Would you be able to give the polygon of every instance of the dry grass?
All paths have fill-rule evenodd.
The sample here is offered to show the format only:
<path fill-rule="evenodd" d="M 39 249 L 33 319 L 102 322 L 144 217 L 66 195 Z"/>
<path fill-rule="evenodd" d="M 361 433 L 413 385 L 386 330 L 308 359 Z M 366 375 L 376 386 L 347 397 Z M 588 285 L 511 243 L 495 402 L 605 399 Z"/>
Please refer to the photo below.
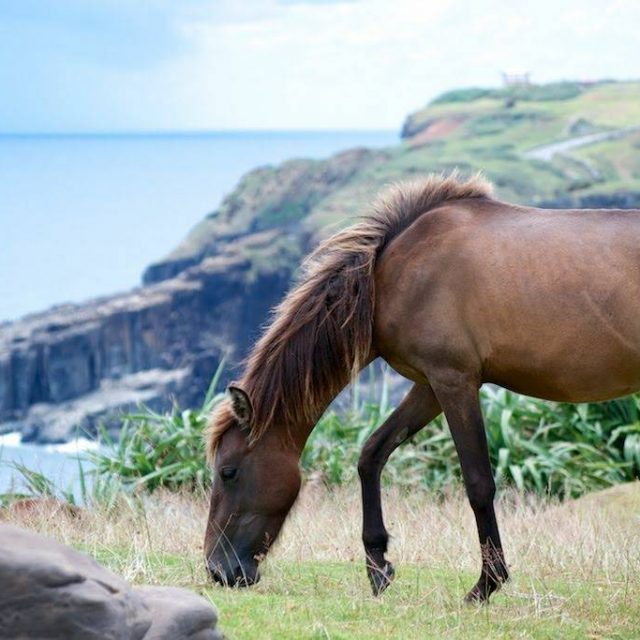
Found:
<path fill-rule="evenodd" d="M 440 501 L 422 492 L 407 494 L 391 489 L 384 494 L 386 520 L 393 537 L 389 556 L 399 568 L 397 581 L 379 601 L 369 595 L 361 557 L 359 492 L 355 486 L 330 492 L 316 486 L 306 487 L 264 571 L 265 579 L 253 590 L 242 592 L 211 587 L 207 582 L 202 561 L 202 541 L 207 508 L 206 499 L 174 494 L 157 494 L 139 506 L 123 503 L 109 514 L 89 510 L 76 517 L 47 506 L 41 510 L 5 512 L 3 518 L 39 531 L 88 552 L 133 583 L 168 583 L 194 588 L 208 594 L 221 608 L 223 627 L 234 637 L 380 637 L 397 634 L 400 624 L 403 637 L 558 637 L 560 628 L 566 637 L 638 637 L 640 620 L 640 483 L 625 485 L 561 505 L 509 494 L 500 497 L 498 509 L 505 547 L 514 578 L 489 606 L 471 613 L 459 604 L 465 589 L 470 587 L 479 567 L 479 554 L 472 514 L 463 495 L 458 492 Z M 380 621 L 375 630 L 371 626 L 372 616 Z"/>
<path fill-rule="evenodd" d="M 537 574 L 569 572 L 579 580 L 587 579 L 595 573 L 624 576 L 630 568 L 629 561 L 634 560 L 636 569 L 640 569 L 640 482 L 611 489 L 580 500 L 562 504 L 545 502 L 536 497 L 524 498 L 516 493 L 503 495 L 496 506 L 509 562 L 514 572 L 524 571 Z M 463 570 L 474 570 L 478 567 L 479 553 L 474 518 L 463 492 L 457 492 L 441 501 L 419 491 L 411 495 L 390 489 L 385 495 L 384 505 L 387 527 L 392 535 L 390 554 L 400 563 L 429 564 Z M 277 553 L 278 557 L 299 562 L 310 560 L 352 561 L 361 559 L 360 527 L 361 513 L 359 491 L 342 489 L 328 496 L 324 491 L 307 491 L 302 497 L 287 525 Z M 635 497 L 635 513 L 632 504 Z"/>

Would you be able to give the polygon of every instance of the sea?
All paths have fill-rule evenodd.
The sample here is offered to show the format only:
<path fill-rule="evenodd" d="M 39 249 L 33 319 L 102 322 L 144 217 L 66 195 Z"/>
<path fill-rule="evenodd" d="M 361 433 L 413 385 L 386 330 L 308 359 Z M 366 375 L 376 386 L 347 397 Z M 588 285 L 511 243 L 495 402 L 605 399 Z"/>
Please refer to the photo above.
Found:
<path fill-rule="evenodd" d="M 71 495 L 75 503 L 83 503 L 86 491 L 90 491 L 93 484 L 93 465 L 90 458 L 90 453 L 98 448 L 97 443 L 83 438 L 58 445 L 46 445 L 24 444 L 20 442 L 20 433 L 13 432 L 0 436 L 0 505 L 4 494 L 32 495 L 36 492 L 34 488 L 42 481 L 37 476 L 46 477 L 47 491 L 60 498 Z"/>
<path fill-rule="evenodd" d="M 0 324 L 60 303 L 74 302 L 138 286 L 144 267 L 168 254 L 205 215 L 215 209 L 244 173 L 258 166 L 273 165 L 292 158 L 323 158 L 352 147 L 382 148 L 398 143 L 397 131 L 238 131 L 230 132 L 134 134 L 0 135 Z M 45 447 L 20 444 L 18 433 L 0 435 L 0 494 L 20 486 L 16 463 L 52 476 L 60 487 L 78 487 L 78 458 L 92 444 L 85 441 Z"/>

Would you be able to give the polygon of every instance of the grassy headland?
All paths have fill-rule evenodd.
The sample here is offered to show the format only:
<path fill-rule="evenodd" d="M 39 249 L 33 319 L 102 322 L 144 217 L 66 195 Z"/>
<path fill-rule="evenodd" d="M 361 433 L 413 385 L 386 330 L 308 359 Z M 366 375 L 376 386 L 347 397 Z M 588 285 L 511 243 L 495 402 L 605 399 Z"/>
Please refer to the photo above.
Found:
<path fill-rule="evenodd" d="M 523 204 L 548 204 L 569 196 L 579 205 L 582 199 L 621 190 L 635 194 L 633 202 L 640 201 L 640 82 L 605 81 L 592 83 L 567 82 L 506 89 L 464 89 L 445 93 L 406 119 L 400 144 L 381 150 L 354 149 L 325 160 L 292 160 L 275 167 L 263 167 L 247 173 L 218 209 L 205 218 L 165 260 L 167 264 L 214 254 L 230 239 L 255 231 L 278 230 L 292 264 L 296 264 L 309 241 L 349 221 L 364 210 L 377 191 L 389 183 L 432 172 L 448 171 L 456 167 L 467 172 L 482 170 L 496 186 L 499 198 Z M 544 161 L 535 155 L 537 149 L 594 134 L 603 134 L 601 139 L 556 153 Z M 274 254 L 273 237 L 256 248 L 254 259 L 262 252 L 266 269 Z M 281 244 L 276 253 L 284 256 Z"/>

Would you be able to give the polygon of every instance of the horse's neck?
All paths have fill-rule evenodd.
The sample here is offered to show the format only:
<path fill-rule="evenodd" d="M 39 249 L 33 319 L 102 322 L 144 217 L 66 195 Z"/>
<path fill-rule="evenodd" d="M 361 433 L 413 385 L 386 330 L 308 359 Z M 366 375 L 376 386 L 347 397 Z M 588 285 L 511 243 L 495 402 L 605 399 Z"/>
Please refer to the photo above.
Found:
<path fill-rule="evenodd" d="M 311 423 L 300 423 L 285 428 L 284 438 L 295 448 L 299 455 L 301 455 L 305 445 L 320 419 L 330 404 L 330 400 L 318 413 L 317 418 Z"/>
<path fill-rule="evenodd" d="M 311 423 L 301 422 L 292 426 L 284 427 L 284 437 L 290 442 L 292 446 L 295 446 L 301 456 L 307 441 L 323 415 L 330 405 L 335 399 L 348 385 L 348 384 L 341 389 L 326 400 L 321 406 L 317 407 L 314 419 Z M 369 356 L 360 370 L 361 373 L 377 357 L 373 351 Z"/>

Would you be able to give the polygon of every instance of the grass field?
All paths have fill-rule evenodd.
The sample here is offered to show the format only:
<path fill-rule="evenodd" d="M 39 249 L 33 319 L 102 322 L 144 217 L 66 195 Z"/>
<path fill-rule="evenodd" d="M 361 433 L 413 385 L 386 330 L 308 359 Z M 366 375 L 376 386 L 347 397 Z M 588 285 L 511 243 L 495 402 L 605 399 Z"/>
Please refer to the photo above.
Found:
<path fill-rule="evenodd" d="M 263 580 L 251 590 L 227 590 L 208 583 L 201 556 L 207 499 L 160 492 L 137 503 L 123 503 L 108 513 L 99 510 L 85 511 L 75 518 L 49 507 L 29 512 L 5 511 L 2 517 L 35 529 L 80 548 L 134 583 L 169 584 L 191 588 L 211 599 L 219 607 L 221 627 L 229 638 L 638 638 L 640 633 L 640 483 L 633 483 L 560 504 L 506 493 L 497 504 L 513 580 L 484 607 L 463 606 L 462 598 L 477 576 L 478 550 L 472 515 L 460 491 L 438 501 L 423 490 L 411 494 L 390 490 L 385 493 L 387 524 L 393 536 L 389 557 L 396 563 L 397 579 L 380 599 L 372 598 L 365 575 L 360 544 L 360 509 L 357 487 L 351 485 L 329 492 L 321 486 L 307 485 L 277 545 L 263 569 Z"/>

